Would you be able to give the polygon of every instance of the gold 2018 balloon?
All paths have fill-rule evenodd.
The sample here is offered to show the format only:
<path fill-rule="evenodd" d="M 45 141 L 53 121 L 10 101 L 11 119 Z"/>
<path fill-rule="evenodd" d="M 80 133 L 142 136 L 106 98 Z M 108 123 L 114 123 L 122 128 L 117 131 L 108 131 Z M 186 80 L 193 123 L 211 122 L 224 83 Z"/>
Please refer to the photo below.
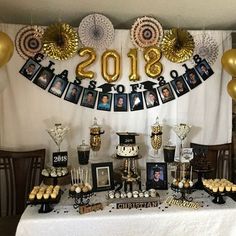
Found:
<path fill-rule="evenodd" d="M 85 78 L 93 79 L 95 74 L 93 71 L 85 71 L 85 68 L 92 64 L 96 59 L 96 53 L 93 48 L 92 48 L 84 47 L 86 48 L 81 48 L 78 53 L 80 55 L 78 56 L 84 57 L 86 54 L 87 56 L 86 60 L 83 61 L 77 65 L 76 70 L 76 75 L 80 77 Z"/>
<path fill-rule="evenodd" d="M 0 32 L 0 67 L 1 67 L 7 63 L 9 61 L 13 54 L 14 50 L 14 45 L 11 39 L 6 33 L 2 32 Z"/>
<path fill-rule="evenodd" d="M 118 52 L 114 50 L 107 50 L 102 54 L 102 58 L 101 65 L 102 75 L 104 79 L 105 80 L 109 83 L 117 81 L 120 75 L 120 66 L 121 68 L 120 60 L 120 56 Z M 112 71 L 112 70 L 108 68 L 109 60 L 109 59 L 113 59 L 114 63 L 114 71 L 112 74 L 111 72 L 109 73 L 108 71 Z"/>
<path fill-rule="evenodd" d="M 154 46 L 153 46 L 145 49 L 143 54 L 144 56 L 145 61 L 147 62 L 145 66 L 145 72 L 149 77 L 154 78 L 158 77 L 162 72 L 163 67 L 161 63 L 158 61 L 161 59 L 162 55 L 160 49 Z"/>

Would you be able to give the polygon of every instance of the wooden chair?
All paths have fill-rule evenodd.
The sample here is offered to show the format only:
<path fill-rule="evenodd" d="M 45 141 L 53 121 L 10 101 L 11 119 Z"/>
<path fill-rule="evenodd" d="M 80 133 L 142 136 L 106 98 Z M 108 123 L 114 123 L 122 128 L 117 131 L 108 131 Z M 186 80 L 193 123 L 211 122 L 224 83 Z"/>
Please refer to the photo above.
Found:
<path fill-rule="evenodd" d="M 217 145 L 201 145 L 203 144 L 190 143 L 190 147 L 194 148 L 193 149 L 194 156 L 201 155 L 206 156 L 207 160 L 211 162 L 214 169 L 214 171 L 209 176 L 209 177 L 214 178 L 226 178 L 230 180 L 232 180 L 233 175 L 232 156 L 232 143 L 229 143 Z"/>
<path fill-rule="evenodd" d="M 45 158 L 45 148 L 40 150 L 28 151 L 22 152 L 8 151 L 0 150 L 0 218 L 0 235 L 15 235 L 15 232 L 10 232 L 6 234 L 4 230 L 15 230 L 21 215 L 26 207 L 26 203 L 29 193 L 34 185 L 38 185 L 42 182 L 41 172 L 44 166 Z M 15 224 L 16 222 L 15 229 L 13 225 L 9 226 L 10 223 Z"/>

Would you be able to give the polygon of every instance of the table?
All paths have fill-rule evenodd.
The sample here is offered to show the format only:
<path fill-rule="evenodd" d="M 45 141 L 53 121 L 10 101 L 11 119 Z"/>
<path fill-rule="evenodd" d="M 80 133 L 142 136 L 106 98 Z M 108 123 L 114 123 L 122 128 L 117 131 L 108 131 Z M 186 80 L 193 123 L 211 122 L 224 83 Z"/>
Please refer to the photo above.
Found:
<path fill-rule="evenodd" d="M 231 198 L 225 197 L 226 202 L 223 206 L 211 203 L 212 198 L 205 192 L 200 190 L 193 193 L 194 201 L 198 201 L 203 206 L 197 210 L 186 208 L 182 208 L 173 205 L 169 206 L 164 202 L 167 197 L 172 195 L 172 190 L 165 190 L 159 191 L 161 199 L 161 203 L 158 207 L 137 209 L 115 209 L 113 203 L 105 207 L 103 211 L 99 211 L 81 215 L 78 213 L 78 209 L 73 209 L 73 199 L 69 198 L 67 189 L 62 196 L 60 203 L 54 206 L 54 211 L 46 214 L 38 214 L 39 206 L 28 206 L 22 216 L 17 228 L 16 236 L 77 236 L 103 236 L 107 235 L 118 236 L 124 236 L 129 235 L 142 236 L 146 235 L 150 236 L 169 235 L 215 235 L 236 235 L 236 226 L 235 222 L 236 212 L 236 204 Z M 106 205 L 105 192 L 99 192 L 93 198 L 94 202 L 102 202 Z"/>

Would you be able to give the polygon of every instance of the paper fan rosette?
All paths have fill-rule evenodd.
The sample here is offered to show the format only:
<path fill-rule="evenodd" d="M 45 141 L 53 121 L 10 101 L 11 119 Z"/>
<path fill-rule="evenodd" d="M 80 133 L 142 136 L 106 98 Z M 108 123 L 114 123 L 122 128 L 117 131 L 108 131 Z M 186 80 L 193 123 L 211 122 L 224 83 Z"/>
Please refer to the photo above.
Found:
<path fill-rule="evenodd" d="M 163 29 L 160 23 L 155 18 L 151 17 L 143 16 L 145 17 L 137 18 L 136 20 L 132 26 L 130 33 L 132 43 L 138 48 L 142 50 L 145 48 L 152 46 L 158 46 L 162 40 L 163 36 Z"/>
<path fill-rule="evenodd" d="M 161 46 L 161 50 L 165 57 L 170 61 L 176 63 L 180 63 L 184 62 L 188 60 L 192 57 L 194 49 L 194 41 L 192 35 L 186 30 L 178 28 L 174 28 L 174 29 L 169 30 L 165 35 L 162 41 Z"/>
<path fill-rule="evenodd" d="M 103 15 L 99 14 L 90 14 L 83 18 L 79 26 L 78 31 L 79 37 L 81 41 L 81 42 L 84 46 L 89 47 L 95 48 L 99 50 L 107 48 L 111 45 L 114 39 L 114 35 L 115 33 L 114 28 L 112 23 L 108 18 Z"/>
<path fill-rule="evenodd" d="M 41 27 L 37 26 L 25 26 L 19 30 L 15 38 L 15 46 L 18 53 L 24 60 L 28 59 L 29 57 L 33 57 L 38 53 L 43 53 L 43 48 L 42 39 L 44 31 L 45 30 Z"/>
<path fill-rule="evenodd" d="M 73 29 L 73 27 L 68 24 L 64 23 L 58 23 L 48 26 L 46 29 L 42 39 L 43 43 L 43 49 L 46 54 L 50 57 L 54 59 L 61 60 L 66 60 L 71 57 L 77 52 L 79 43 L 78 40 L 78 36 L 77 32 Z"/>
<path fill-rule="evenodd" d="M 195 36 L 194 37 L 195 44 L 194 55 L 198 54 L 202 59 L 206 59 L 209 64 L 212 65 L 214 64 L 217 59 L 219 51 L 219 48 L 215 39 L 211 36 L 209 34 L 203 33 L 204 34 L 199 34 Z M 193 63 L 194 64 L 195 64 L 194 60 Z"/>

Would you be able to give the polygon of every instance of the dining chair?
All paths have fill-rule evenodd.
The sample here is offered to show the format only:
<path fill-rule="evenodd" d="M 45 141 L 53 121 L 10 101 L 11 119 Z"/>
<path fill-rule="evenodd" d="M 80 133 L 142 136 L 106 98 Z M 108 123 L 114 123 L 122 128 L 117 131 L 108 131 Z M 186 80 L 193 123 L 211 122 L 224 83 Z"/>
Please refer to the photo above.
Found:
<path fill-rule="evenodd" d="M 197 157 L 198 155 L 202 155 L 206 157 L 207 161 L 211 162 L 212 166 L 214 169 L 211 174 L 209 174 L 210 179 L 211 178 L 226 178 L 230 180 L 232 180 L 233 175 L 232 156 L 232 143 L 228 143 L 216 145 L 206 145 L 194 143 L 190 143 L 190 147 L 193 148 L 194 157 Z"/>
<path fill-rule="evenodd" d="M 0 150 L 0 235 L 13 235 L 21 215 L 26 207 L 28 195 L 34 185 L 39 185 L 42 180 L 41 172 L 44 166 L 45 158 L 45 149 L 39 149 L 41 150 L 25 151 L 12 151 Z"/>

